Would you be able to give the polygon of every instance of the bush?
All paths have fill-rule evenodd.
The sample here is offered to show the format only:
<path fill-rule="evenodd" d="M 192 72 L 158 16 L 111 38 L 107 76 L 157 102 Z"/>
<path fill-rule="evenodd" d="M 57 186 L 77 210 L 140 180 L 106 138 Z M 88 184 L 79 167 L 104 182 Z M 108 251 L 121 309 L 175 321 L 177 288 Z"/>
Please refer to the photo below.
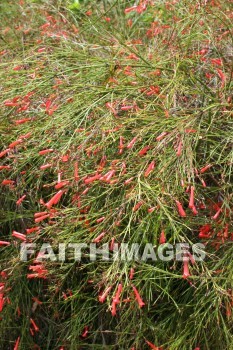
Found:
<path fill-rule="evenodd" d="M 230 4 L 224 0 L 198 1 L 140 1 L 135 4 L 131 1 L 22 1 L 11 3 L 5 0 L 0 4 L 1 30 L 1 101 L 0 180 L 1 186 L 0 279 L 0 349 L 148 349 L 191 350 L 230 349 L 232 345 L 233 278 L 232 273 L 232 148 L 232 41 Z M 188 261 L 136 259 L 123 261 L 118 259 L 103 260 L 100 255 L 96 260 L 90 259 L 88 248 L 83 249 L 82 259 L 75 261 L 72 249 L 68 249 L 64 262 L 58 259 L 59 245 L 75 243 L 109 245 L 111 250 L 114 244 L 140 244 L 140 253 L 147 244 L 152 244 L 157 255 L 159 244 L 204 244 L 205 260 L 199 261 L 188 252 Z M 20 258 L 21 243 L 36 243 L 37 254 L 24 261 Z M 38 255 L 39 247 L 46 243 L 54 249 L 55 258 L 40 261 Z"/>

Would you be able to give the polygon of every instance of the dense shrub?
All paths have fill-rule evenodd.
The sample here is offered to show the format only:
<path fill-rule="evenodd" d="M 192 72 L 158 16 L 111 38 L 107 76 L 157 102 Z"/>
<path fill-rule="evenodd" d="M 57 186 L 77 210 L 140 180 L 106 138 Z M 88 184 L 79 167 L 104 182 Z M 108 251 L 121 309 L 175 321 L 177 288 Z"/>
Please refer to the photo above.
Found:
<path fill-rule="evenodd" d="M 230 2 L 222 0 L 200 1 L 111 1 L 26 1 L 12 2 L 2 0 L 0 6 L 1 34 L 1 82 L 0 199 L 0 349 L 113 349 L 228 350 L 232 348 L 233 265 L 232 260 L 232 133 L 232 42 Z M 41 244 L 49 242 L 57 255 L 59 244 L 96 242 L 100 248 L 106 242 L 112 247 L 114 243 L 138 243 L 143 247 L 150 242 L 157 249 L 160 243 L 204 243 L 206 255 L 205 261 L 195 261 L 190 251 L 189 262 L 169 261 L 121 261 L 117 259 L 91 261 L 86 248 L 80 261 L 74 261 L 71 249 L 67 254 L 65 261 L 37 260 L 33 254 L 27 262 L 20 260 L 20 246 L 22 242 Z"/>

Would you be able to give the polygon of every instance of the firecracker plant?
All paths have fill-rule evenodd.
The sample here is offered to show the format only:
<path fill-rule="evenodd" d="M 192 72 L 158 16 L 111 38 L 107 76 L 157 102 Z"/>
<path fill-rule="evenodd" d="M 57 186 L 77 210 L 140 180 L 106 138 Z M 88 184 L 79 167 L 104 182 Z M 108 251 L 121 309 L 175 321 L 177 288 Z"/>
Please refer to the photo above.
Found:
<path fill-rule="evenodd" d="M 220 0 L 168 1 L 74 0 L 1 0 L 0 7 L 0 121 L 0 223 L 0 349 L 83 350 L 89 349 L 144 350 L 150 349 L 171 350 L 229 350 L 233 348 L 232 331 L 233 286 L 232 171 L 233 160 L 232 145 L 233 138 L 232 117 L 232 26 L 233 14 L 230 1 Z M 206 255 L 204 261 L 196 261 L 191 253 L 187 261 L 138 260 L 102 259 L 91 260 L 86 249 L 80 261 L 75 261 L 70 250 L 63 260 L 40 259 L 36 251 L 24 262 L 20 257 L 21 243 L 35 243 L 37 247 L 49 242 L 57 257 L 59 244 L 96 243 L 99 248 L 108 243 L 111 254 L 115 244 L 151 244 L 157 249 L 160 244 L 175 243 L 203 244 Z"/>

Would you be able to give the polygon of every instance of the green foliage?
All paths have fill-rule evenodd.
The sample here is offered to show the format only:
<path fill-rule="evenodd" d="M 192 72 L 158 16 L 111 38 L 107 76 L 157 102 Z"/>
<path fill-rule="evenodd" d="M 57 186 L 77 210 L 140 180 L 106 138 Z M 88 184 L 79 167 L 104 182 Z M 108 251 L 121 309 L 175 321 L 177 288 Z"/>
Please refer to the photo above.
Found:
<path fill-rule="evenodd" d="M 79 0 L 75 0 L 71 3 L 72 4 L 67 7 L 71 10 L 76 10 L 74 11 L 79 10 L 80 10 L 81 5 Z"/>
<path fill-rule="evenodd" d="M 193 350 L 232 349 L 232 309 L 233 300 L 232 229 L 232 41 L 230 4 L 225 1 L 208 1 L 206 5 L 199 1 L 150 1 L 142 8 L 143 2 L 123 1 L 25 1 L 16 2 L 2 1 L 0 14 L 1 32 L 0 73 L 1 103 L 0 128 L 0 152 L 7 150 L 0 158 L 0 223 L 0 241 L 10 242 L 9 246 L 0 245 L 0 301 L 3 294 L 4 302 L 0 315 L 0 349 L 13 349 L 19 338 L 18 349 L 84 349 L 145 350 L 153 347 L 165 350 Z M 87 249 L 81 262 L 74 262 L 70 251 L 65 262 L 43 262 L 44 278 L 28 278 L 34 272 L 29 268 L 37 265 L 32 257 L 28 262 L 20 261 L 19 252 L 21 240 L 11 235 L 13 231 L 26 234 L 27 242 L 50 243 L 57 253 L 59 243 L 90 243 L 105 232 L 100 243 L 134 243 L 159 245 L 162 231 L 168 243 L 205 243 L 207 255 L 205 261 L 189 264 L 190 277 L 183 277 L 183 263 L 175 261 L 90 261 Z M 45 205 L 58 191 L 59 178 L 65 182 L 61 200 L 49 209 Z M 120 283 L 123 288 L 116 315 L 112 315 L 112 305 Z M 113 170 L 110 180 L 85 181 L 97 174 L 106 175 Z M 48 211 L 49 217 L 36 224 L 34 213 Z M 146 305 L 140 309 L 132 286 L 137 289 Z M 197 212 L 189 205 L 191 187 L 195 189 L 195 204 Z M 112 287 L 104 303 L 100 303 L 98 298 L 108 286 Z M 186 217 L 180 217 L 176 200 L 182 204 Z M 155 168 L 146 176 L 146 171 L 154 160 Z M 36 226 L 40 228 L 28 235 L 26 230 Z M 46 148 L 53 151 L 43 154 L 38 153 Z M 26 194 L 20 205 L 15 203 Z M 131 268 L 136 272 L 130 280 Z M 38 332 L 30 319 L 39 327 Z M 135 137 L 135 145 L 129 147 Z M 10 145 L 18 139 L 18 145 Z"/>

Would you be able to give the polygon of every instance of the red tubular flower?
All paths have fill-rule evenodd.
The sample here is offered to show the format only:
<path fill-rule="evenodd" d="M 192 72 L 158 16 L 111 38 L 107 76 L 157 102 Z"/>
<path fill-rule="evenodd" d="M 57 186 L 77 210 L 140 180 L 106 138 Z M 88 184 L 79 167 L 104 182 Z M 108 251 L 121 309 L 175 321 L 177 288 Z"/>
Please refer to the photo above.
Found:
<path fill-rule="evenodd" d="M 19 239 L 23 241 L 26 241 L 26 235 L 18 232 L 17 231 L 13 231 L 12 236 Z"/>
<path fill-rule="evenodd" d="M 34 266 L 32 265 L 29 266 L 29 270 L 33 271 L 35 276 L 36 273 L 37 277 L 46 278 L 46 276 L 48 272 L 49 271 L 45 269 L 43 264 L 40 262 L 39 264 Z M 36 261 L 35 259 L 34 262 Z M 30 277 L 33 278 L 35 277 Z M 37 258 L 38 260 L 38 257 Z"/>
<path fill-rule="evenodd" d="M 3 170 L 11 170 L 11 167 L 9 166 L 0 166 L 0 171 Z"/>
<path fill-rule="evenodd" d="M 30 102 L 26 103 L 27 102 L 22 102 L 21 108 L 20 106 L 17 110 L 17 113 L 21 113 L 20 112 L 28 110 L 29 106 L 30 106 Z"/>
<path fill-rule="evenodd" d="M 162 132 L 157 138 L 156 136 L 156 141 L 159 141 L 163 139 L 168 133 L 166 132 Z"/>
<path fill-rule="evenodd" d="M 135 271 L 134 268 L 131 268 L 130 270 L 129 279 L 132 280 L 134 276 Z"/>
<path fill-rule="evenodd" d="M 46 51 L 46 48 L 44 47 L 40 48 L 36 51 L 39 53 Z"/>
<path fill-rule="evenodd" d="M 39 327 L 36 325 L 35 321 L 31 318 L 30 317 L 30 321 L 33 327 L 36 332 L 39 331 Z"/>
<path fill-rule="evenodd" d="M 192 208 L 192 211 L 194 215 L 197 215 L 198 213 L 197 208 L 196 210 L 195 204 Z"/>
<path fill-rule="evenodd" d="M 26 197 L 26 195 L 24 195 L 16 201 L 16 205 L 20 205 Z"/>
<path fill-rule="evenodd" d="M 138 210 L 143 204 L 143 202 L 141 201 L 137 203 L 133 208 L 133 210 L 134 212 Z"/>
<path fill-rule="evenodd" d="M 20 341 L 20 337 L 18 337 L 15 343 L 14 348 L 13 350 L 18 350 Z"/>
<path fill-rule="evenodd" d="M 41 263 L 40 263 L 36 265 L 31 265 L 29 266 L 29 270 L 32 270 L 34 272 L 40 273 L 45 271 L 44 268 L 43 264 Z M 41 257 L 39 258 L 43 257 L 42 253 L 39 257 Z M 39 252 L 38 256 L 40 254 Z M 38 260 L 38 257 L 37 258 Z M 35 260 L 34 261 L 35 263 Z"/>
<path fill-rule="evenodd" d="M 32 233 L 40 230 L 40 227 L 35 227 L 27 229 L 26 228 L 26 232 L 27 234 L 31 234 Z"/>
<path fill-rule="evenodd" d="M 116 304 L 113 300 L 111 307 L 111 312 L 112 316 L 116 316 Z"/>
<path fill-rule="evenodd" d="M 78 161 L 75 161 L 74 166 L 74 180 L 77 181 L 79 180 L 78 167 Z"/>
<path fill-rule="evenodd" d="M 104 302 L 106 299 L 108 295 L 112 288 L 112 286 L 109 286 L 101 295 L 100 294 L 98 298 L 99 302 L 104 303 Z"/>
<path fill-rule="evenodd" d="M 124 146 L 123 142 L 124 138 L 121 136 L 120 135 L 119 148 L 119 152 L 117 153 L 122 154 L 123 152 Z"/>
<path fill-rule="evenodd" d="M 100 174 L 96 174 L 96 175 L 89 177 L 85 178 L 84 181 L 85 184 L 88 184 L 100 179 L 101 177 L 101 175 Z"/>
<path fill-rule="evenodd" d="M 130 66 L 126 66 L 124 70 L 124 74 L 128 76 L 135 76 L 135 74 L 136 73 L 132 72 L 132 67 Z M 137 85 L 137 82 L 136 83 Z"/>
<path fill-rule="evenodd" d="M 39 155 L 45 155 L 54 151 L 53 149 L 46 149 L 39 151 Z"/>
<path fill-rule="evenodd" d="M 158 95 L 160 92 L 160 88 L 157 86 L 150 86 L 149 91 L 145 94 L 148 96 L 154 95 Z"/>
<path fill-rule="evenodd" d="M 103 232 L 93 240 L 93 243 L 99 243 L 105 235 L 106 233 L 107 232 Z"/>
<path fill-rule="evenodd" d="M 206 55 L 209 50 L 208 48 L 205 48 L 203 49 L 194 53 L 197 55 L 201 55 L 199 56 Z"/>
<path fill-rule="evenodd" d="M 144 174 L 145 177 L 148 177 L 153 170 L 154 170 L 155 166 L 155 161 L 152 161 L 147 168 Z"/>
<path fill-rule="evenodd" d="M 150 146 L 146 146 L 138 152 L 138 155 L 141 156 L 146 155 L 148 151 L 150 148 Z"/>
<path fill-rule="evenodd" d="M 112 251 L 114 250 L 115 240 L 115 238 L 113 237 L 110 242 L 109 245 L 109 250 Z"/>
<path fill-rule="evenodd" d="M 4 185 L 12 185 L 16 182 L 15 181 L 7 179 L 4 179 L 1 184 Z"/>
<path fill-rule="evenodd" d="M 32 133 L 30 131 L 29 133 L 22 135 L 18 138 L 22 139 L 26 139 L 31 137 Z"/>
<path fill-rule="evenodd" d="M 222 210 L 221 207 L 216 213 L 213 217 L 212 215 L 212 219 L 214 220 L 218 220 L 217 219 L 219 216 Z"/>
<path fill-rule="evenodd" d="M 9 148 L 5 150 L 4 149 L 1 153 L 0 151 L 0 158 L 4 157 L 10 150 Z"/>
<path fill-rule="evenodd" d="M 134 178 L 132 177 L 128 179 L 124 182 L 124 185 L 129 185 L 127 184 L 131 183 Z"/>
<path fill-rule="evenodd" d="M 207 224 L 205 225 L 203 225 L 200 229 L 199 234 L 199 238 L 208 238 L 210 237 L 211 225 Z"/>
<path fill-rule="evenodd" d="M 62 162 L 68 162 L 70 157 L 69 154 L 66 154 L 61 157 Z"/>
<path fill-rule="evenodd" d="M 101 182 L 102 181 L 109 182 L 111 179 L 115 174 L 115 170 L 113 170 L 115 169 L 111 170 L 104 175 L 100 177 Z"/>
<path fill-rule="evenodd" d="M 111 111 L 116 117 L 117 113 L 117 112 L 113 106 L 113 103 L 108 102 L 104 105 L 110 110 L 111 110 Z"/>
<path fill-rule="evenodd" d="M 122 285 L 121 282 L 118 286 L 118 288 L 114 298 L 113 299 L 111 307 L 111 311 L 113 317 L 114 316 L 116 315 L 116 305 L 120 303 L 120 295 L 122 291 Z"/>
<path fill-rule="evenodd" d="M 193 266 L 195 263 L 195 259 L 193 255 L 189 252 L 188 253 L 188 257 L 192 264 Z"/>
<path fill-rule="evenodd" d="M 189 128 L 185 129 L 185 132 L 188 133 L 195 133 L 198 131 L 196 129 L 192 129 Z"/>
<path fill-rule="evenodd" d="M 105 220 L 105 216 L 102 217 L 96 220 L 96 223 L 100 223 L 104 221 Z"/>
<path fill-rule="evenodd" d="M 211 59 L 211 63 L 216 65 L 221 66 L 223 65 L 223 63 L 221 59 Z"/>
<path fill-rule="evenodd" d="M 51 163 L 46 163 L 48 164 L 45 164 L 41 166 L 40 167 L 41 170 L 44 170 L 53 166 L 52 165 Z"/>
<path fill-rule="evenodd" d="M 39 305 L 40 305 L 44 303 L 37 298 L 38 297 L 33 297 L 32 299 L 35 303 Z"/>
<path fill-rule="evenodd" d="M 35 223 L 38 223 L 44 220 L 45 220 L 45 219 L 50 217 L 50 214 L 45 214 L 47 215 L 43 215 L 36 218 L 35 217 L 35 221 L 34 219 Z"/>
<path fill-rule="evenodd" d="M 164 231 L 162 230 L 161 234 L 160 235 L 159 243 L 162 244 L 166 243 L 166 236 Z"/>
<path fill-rule="evenodd" d="M 149 75 L 160 76 L 161 74 L 161 70 L 157 69 L 157 70 L 150 72 Z"/>
<path fill-rule="evenodd" d="M 54 205 L 56 205 L 60 200 L 64 192 L 64 191 L 61 190 L 59 191 L 51 198 L 49 202 L 45 203 L 45 206 L 49 209 Z"/>
<path fill-rule="evenodd" d="M 122 287 L 123 289 L 121 282 L 118 286 L 118 288 L 116 292 L 115 296 L 113 300 L 116 304 L 120 303 L 120 296 L 122 291 Z"/>
<path fill-rule="evenodd" d="M 123 160 L 122 165 L 122 170 L 121 175 L 123 175 L 127 172 L 126 168 L 126 164 Z"/>
<path fill-rule="evenodd" d="M 137 57 L 138 56 L 133 53 L 132 53 L 126 57 L 126 59 L 139 60 L 139 58 Z"/>
<path fill-rule="evenodd" d="M 83 332 L 81 336 L 84 338 L 86 338 L 88 334 L 89 330 L 89 327 L 87 326 L 85 326 Z"/>
<path fill-rule="evenodd" d="M 186 279 L 190 276 L 189 269 L 189 262 L 185 260 L 183 262 L 183 278 Z"/>
<path fill-rule="evenodd" d="M 223 235 L 225 239 L 226 237 L 226 240 L 229 236 L 229 231 L 228 233 L 229 229 L 229 224 L 226 224 L 224 230 L 224 234 Z"/>
<path fill-rule="evenodd" d="M 70 182 L 68 181 L 63 181 L 55 185 L 55 189 L 57 189 L 57 190 L 66 186 L 67 184 L 68 186 Z"/>
<path fill-rule="evenodd" d="M 99 164 L 99 168 L 100 170 L 98 171 L 102 171 L 106 164 L 107 160 L 107 158 L 105 154 L 103 157 L 102 155 L 102 157 Z"/>
<path fill-rule="evenodd" d="M 4 294 L 2 293 L 0 293 L 0 314 L 2 312 L 5 302 Z"/>
<path fill-rule="evenodd" d="M 152 343 L 147 340 L 145 340 L 149 347 L 153 350 L 159 350 L 159 347 L 156 346 Z"/>
<path fill-rule="evenodd" d="M 190 190 L 190 194 L 189 207 L 190 208 L 192 209 L 194 206 L 194 186 L 191 186 Z"/>
<path fill-rule="evenodd" d="M 49 213 L 45 211 L 44 212 L 40 212 L 34 213 L 34 217 L 37 218 L 47 214 Z"/>
<path fill-rule="evenodd" d="M 210 80 L 212 78 L 213 74 L 206 72 L 205 74 L 206 78 Z"/>
<path fill-rule="evenodd" d="M 203 187 L 206 188 L 204 187 L 208 187 L 207 186 L 204 180 L 202 179 L 200 179 L 201 182 Z"/>
<path fill-rule="evenodd" d="M 211 166 L 212 168 L 212 166 L 213 165 L 209 164 L 204 167 L 200 169 L 200 172 L 201 174 L 208 170 Z"/>
<path fill-rule="evenodd" d="M 199 209 L 206 209 L 206 206 L 204 202 L 200 202 L 198 206 Z"/>
<path fill-rule="evenodd" d="M 32 279 L 37 278 L 46 279 L 47 277 L 45 275 L 36 273 L 30 273 L 32 274 L 27 274 L 27 279 Z"/>
<path fill-rule="evenodd" d="M 132 285 L 132 286 L 135 296 L 140 308 L 142 308 L 145 304 L 142 299 L 140 295 L 139 294 L 139 293 L 136 288 L 136 287 Z"/>
<path fill-rule="evenodd" d="M 131 149 L 133 147 L 137 140 L 137 137 L 134 137 L 129 143 L 127 146 L 128 149 Z"/>
<path fill-rule="evenodd" d="M 50 22 L 46 22 L 46 23 L 40 26 L 39 29 L 43 30 L 49 27 L 50 26 Z"/>
<path fill-rule="evenodd" d="M 86 188 L 81 194 L 82 195 L 86 195 L 88 193 L 89 189 L 90 188 Z"/>
<path fill-rule="evenodd" d="M 5 106 L 10 107 L 14 107 L 18 106 L 18 103 L 15 103 L 11 101 L 5 101 L 4 104 Z"/>
<path fill-rule="evenodd" d="M 179 214 L 181 217 L 186 217 L 186 214 L 183 208 L 181 203 L 177 200 L 175 200 Z"/>
<path fill-rule="evenodd" d="M 17 125 L 23 124 L 27 122 L 32 121 L 32 118 L 26 118 L 22 119 L 16 120 L 13 122 Z"/>
<path fill-rule="evenodd" d="M 121 110 L 126 111 L 127 111 L 134 108 L 134 106 L 133 105 L 129 105 L 127 106 L 123 106 L 122 105 Z"/>
<path fill-rule="evenodd" d="M 183 145 L 181 140 L 180 139 L 178 146 L 176 154 L 177 156 L 181 156 L 182 150 L 182 145 Z"/>
<path fill-rule="evenodd" d="M 0 246 L 8 246 L 12 243 L 6 241 L 0 241 Z"/>
<path fill-rule="evenodd" d="M 136 11 L 137 10 L 137 6 L 133 6 L 128 8 L 127 8 L 124 10 L 125 14 L 129 13 L 133 11 Z"/>
<path fill-rule="evenodd" d="M 220 78 L 222 82 L 221 87 L 223 88 L 225 84 L 226 80 L 226 76 L 225 75 L 221 69 L 217 68 L 217 71 L 218 75 Z"/>
<path fill-rule="evenodd" d="M 156 207 L 150 207 L 152 208 L 148 208 L 148 213 L 152 213 L 155 209 L 156 211 Z"/>

